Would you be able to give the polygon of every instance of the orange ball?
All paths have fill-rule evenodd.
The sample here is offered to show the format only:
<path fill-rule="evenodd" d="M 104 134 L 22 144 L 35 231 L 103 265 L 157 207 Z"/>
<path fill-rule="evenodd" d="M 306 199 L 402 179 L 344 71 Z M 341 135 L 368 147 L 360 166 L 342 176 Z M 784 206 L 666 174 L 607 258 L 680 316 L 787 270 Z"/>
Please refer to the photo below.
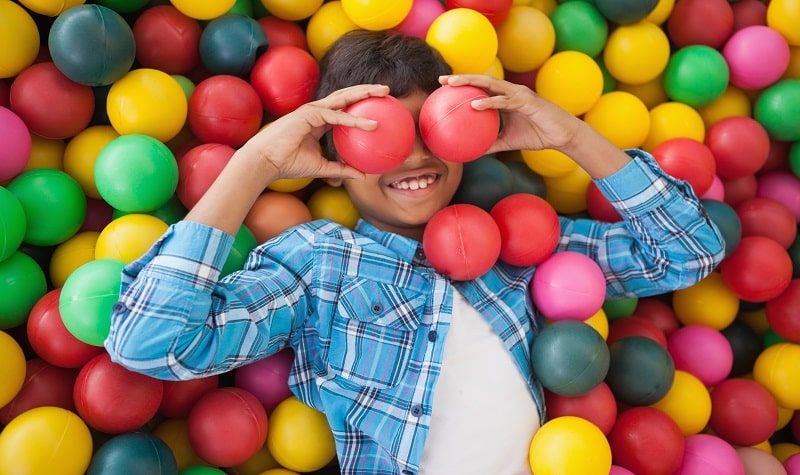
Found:
<path fill-rule="evenodd" d="M 291 227 L 311 221 L 312 217 L 308 207 L 301 199 L 289 193 L 275 192 L 266 192 L 258 197 L 245 218 L 244 225 L 252 232 L 258 243 L 262 243 L 276 236 Z"/>

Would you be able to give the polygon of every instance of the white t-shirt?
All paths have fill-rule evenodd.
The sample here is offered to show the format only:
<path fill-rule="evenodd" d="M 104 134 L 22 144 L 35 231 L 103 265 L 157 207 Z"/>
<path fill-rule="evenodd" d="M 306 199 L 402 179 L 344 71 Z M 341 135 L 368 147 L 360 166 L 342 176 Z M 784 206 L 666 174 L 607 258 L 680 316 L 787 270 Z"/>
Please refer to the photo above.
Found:
<path fill-rule="evenodd" d="M 502 341 L 485 320 L 459 292 L 454 293 L 453 316 L 445 345 L 441 373 L 434 392 L 429 435 L 423 451 L 420 474 L 531 475 L 528 457 L 531 439 L 540 425 L 537 407 L 520 372 Z"/>

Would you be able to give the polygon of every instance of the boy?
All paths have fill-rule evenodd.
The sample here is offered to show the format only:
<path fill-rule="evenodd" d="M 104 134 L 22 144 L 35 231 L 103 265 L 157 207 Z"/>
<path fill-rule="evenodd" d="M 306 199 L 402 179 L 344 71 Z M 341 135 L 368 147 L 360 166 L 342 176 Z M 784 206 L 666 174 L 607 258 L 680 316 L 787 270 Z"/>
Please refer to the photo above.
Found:
<path fill-rule="evenodd" d="M 440 160 L 428 151 L 419 137 L 404 164 L 382 175 L 365 175 L 332 158 L 337 157 L 326 137 L 321 155 L 318 141 L 336 124 L 372 130 L 376 123 L 341 112 L 348 105 L 370 96 L 391 94 L 400 99 L 416 119 L 426 96 L 442 84 L 479 86 L 491 96 L 472 105 L 478 109 L 500 109 L 504 127 L 488 154 L 505 150 L 556 148 L 570 156 L 592 176 L 625 219 L 617 224 L 561 218 L 562 236 L 557 250 L 581 251 L 599 262 L 607 278 L 608 298 L 659 294 L 692 285 L 712 271 L 723 257 L 723 240 L 687 185 L 665 175 L 646 152 L 621 152 L 581 120 L 533 93 L 529 88 L 482 75 L 453 76 L 441 57 L 422 40 L 381 32 L 356 31 L 340 38 L 322 61 L 318 99 L 273 122 L 239 149 L 205 196 L 140 259 L 125 268 L 120 299 L 112 315 L 112 327 L 106 346 L 114 361 L 157 378 L 186 379 L 224 372 L 267 356 L 287 346 L 296 352 L 289 385 L 300 400 L 326 414 L 335 438 L 341 473 L 472 473 L 513 474 L 530 473 L 527 447 L 545 416 L 542 392 L 530 368 L 530 347 L 542 323 L 527 292 L 534 270 L 499 263 L 483 277 L 457 283 L 433 271 L 422 250 L 421 241 L 426 222 L 451 200 L 461 179 L 462 164 Z M 254 249 L 243 270 L 217 281 L 233 239 L 254 200 L 274 179 L 318 176 L 334 186 L 344 186 L 362 218 L 353 231 L 327 220 L 300 225 Z"/>

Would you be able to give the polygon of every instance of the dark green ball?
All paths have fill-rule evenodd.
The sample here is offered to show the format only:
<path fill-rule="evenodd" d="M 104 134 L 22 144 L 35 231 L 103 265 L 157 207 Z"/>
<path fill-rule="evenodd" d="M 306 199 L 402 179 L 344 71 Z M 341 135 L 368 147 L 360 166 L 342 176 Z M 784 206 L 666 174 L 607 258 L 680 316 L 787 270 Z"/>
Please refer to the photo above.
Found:
<path fill-rule="evenodd" d="M 471 204 L 479 207 L 488 212 L 501 199 L 511 194 L 513 190 L 514 176 L 507 165 L 490 154 L 468 162 L 464 163 L 462 180 L 452 201 L 456 204 Z"/>
<path fill-rule="evenodd" d="M 616 341 L 609 347 L 610 357 L 610 364 L 606 382 L 617 400 L 622 403 L 631 406 L 643 406 L 655 403 L 664 397 L 672 386 L 675 372 L 674 362 L 666 349 L 656 341 L 644 336 L 628 336 Z"/>
<path fill-rule="evenodd" d="M 97 449 L 88 468 L 87 475 L 116 475 L 120 474 L 133 475 L 150 475 L 154 474 L 167 475 L 178 475 L 179 471 L 175 457 L 168 445 L 158 437 L 147 433 L 139 432 L 133 432 L 116 436 L 107 441 Z"/>
<path fill-rule="evenodd" d="M 722 235 L 725 245 L 725 255 L 728 255 L 736 249 L 742 237 L 742 226 L 740 218 L 733 208 L 725 202 L 711 199 L 702 199 L 701 203 L 713 223 L 717 225 Z"/>

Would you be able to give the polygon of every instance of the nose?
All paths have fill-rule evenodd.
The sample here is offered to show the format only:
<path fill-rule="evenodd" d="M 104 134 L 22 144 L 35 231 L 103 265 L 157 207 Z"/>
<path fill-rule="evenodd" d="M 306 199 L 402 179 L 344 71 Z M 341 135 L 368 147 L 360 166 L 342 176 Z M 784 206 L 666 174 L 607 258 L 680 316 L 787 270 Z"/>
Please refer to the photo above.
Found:
<path fill-rule="evenodd" d="M 434 156 L 424 143 L 420 135 L 418 133 L 415 138 L 415 142 L 409 155 L 404 162 L 407 164 L 418 164 L 435 158 Z"/>

